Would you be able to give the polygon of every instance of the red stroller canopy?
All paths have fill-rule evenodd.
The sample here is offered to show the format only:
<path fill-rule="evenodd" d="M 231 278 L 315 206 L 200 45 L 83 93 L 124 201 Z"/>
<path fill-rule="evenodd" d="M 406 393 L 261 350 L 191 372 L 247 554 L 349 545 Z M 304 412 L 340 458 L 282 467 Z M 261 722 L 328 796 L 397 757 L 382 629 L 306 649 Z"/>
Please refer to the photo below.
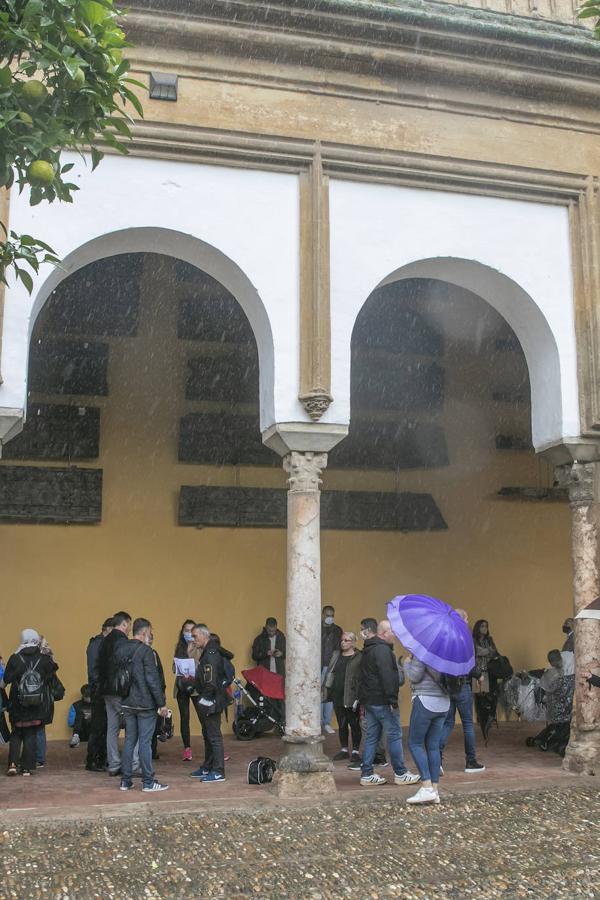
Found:
<path fill-rule="evenodd" d="M 242 673 L 247 682 L 253 685 L 266 697 L 273 700 L 285 700 L 284 678 L 280 674 L 274 673 L 262 666 L 258 666 L 249 670 L 243 670 Z"/>

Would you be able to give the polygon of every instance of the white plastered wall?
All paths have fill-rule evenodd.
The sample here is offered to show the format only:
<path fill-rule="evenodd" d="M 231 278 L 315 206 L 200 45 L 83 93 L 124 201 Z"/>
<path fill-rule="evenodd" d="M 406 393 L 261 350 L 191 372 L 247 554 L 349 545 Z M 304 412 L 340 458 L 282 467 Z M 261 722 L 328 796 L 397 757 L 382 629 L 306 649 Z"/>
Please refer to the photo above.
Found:
<path fill-rule="evenodd" d="M 256 336 L 261 372 L 261 429 L 275 422 L 303 418 L 298 399 L 299 194 L 297 177 L 293 175 L 129 157 L 107 157 L 93 174 L 77 156 L 64 158 L 77 164 L 69 177 L 81 187 L 73 205 L 56 203 L 30 207 L 26 196 L 11 196 L 10 227 L 19 233 L 31 234 L 50 243 L 64 263 L 61 271 L 45 265 L 36 279 L 31 298 L 21 284 L 12 284 L 6 293 L 2 350 L 2 374 L 4 382 L 0 387 L 0 409 L 25 409 L 28 345 L 35 317 L 54 288 L 67 275 L 89 262 L 117 253 L 141 251 L 170 254 L 202 268 L 229 288 L 245 310 Z"/>
<path fill-rule="evenodd" d="M 348 422 L 350 409 L 350 348 L 352 331 L 357 315 L 370 293 L 381 283 L 409 277 L 433 277 L 453 283 L 479 294 L 507 320 L 521 341 L 529 369 L 532 395 L 532 429 L 534 446 L 538 449 L 580 434 L 575 336 L 568 217 L 564 207 L 478 196 L 331 180 L 330 187 L 331 264 L 332 393 L 335 399 L 323 422 Z"/>

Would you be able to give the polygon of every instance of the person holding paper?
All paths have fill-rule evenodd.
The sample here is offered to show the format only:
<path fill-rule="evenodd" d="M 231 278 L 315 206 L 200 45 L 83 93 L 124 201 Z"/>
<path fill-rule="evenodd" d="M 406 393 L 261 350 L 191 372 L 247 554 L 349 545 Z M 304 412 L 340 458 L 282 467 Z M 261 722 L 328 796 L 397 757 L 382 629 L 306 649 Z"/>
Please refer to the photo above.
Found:
<path fill-rule="evenodd" d="M 183 742 L 183 761 L 192 761 L 192 755 L 190 729 L 190 700 L 195 687 L 195 669 L 199 655 L 192 638 L 192 629 L 195 624 L 194 620 L 186 619 L 181 627 L 174 653 L 173 670 L 176 676 L 175 685 L 175 697 L 179 708 L 181 737 Z"/>
<path fill-rule="evenodd" d="M 204 625 L 195 625 L 192 631 L 193 638 L 196 648 L 201 651 L 197 672 L 196 685 L 198 697 L 194 699 L 194 705 L 199 715 L 205 747 L 205 762 L 199 769 L 192 773 L 192 777 L 199 778 L 202 783 L 213 783 L 225 781 L 224 764 L 224 747 L 221 729 L 221 713 L 226 708 L 228 700 L 227 694 L 224 659 L 231 659 L 233 654 L 221 647 L 216 637 L 212 635 L 208 627 Z"/>

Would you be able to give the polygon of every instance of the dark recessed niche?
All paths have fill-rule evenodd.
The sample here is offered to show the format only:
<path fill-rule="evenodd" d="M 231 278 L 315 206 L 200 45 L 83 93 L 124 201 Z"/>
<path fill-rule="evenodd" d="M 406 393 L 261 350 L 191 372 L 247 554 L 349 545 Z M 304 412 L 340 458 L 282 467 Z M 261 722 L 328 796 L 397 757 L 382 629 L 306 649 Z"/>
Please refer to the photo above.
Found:
<path fill-rule="evenodd" d="M 497 434 L 495 440 L 496 450 L 510 450 L 529 451 L 533 449 L 531 438 L 522 435 L 506 434 Z"/>
<path fill-rule="evenodd" d="M 59 405 L 41 404 L 31 403 L 28 408 L 26 421 L 22 433 L 3 446 L 2 459 L 17 460 L 22 459 L 71 460 L 96 459 L 99 455 L 100 413 L 99 408 Z"/>
<path fill-rule="evenodd" d="M 432 356 L 444 354 L 443 335 L 428 321 L 427 314 L 418 309 L 419 304 L 438 296 L 447 299 L 448 287 L 442 282 L 430 279 L 406 279 L 379 288 L 372 293 L 365 303 L 355 323 L 352 338 L 353 346 L 385 350 L 394 353 Z"/>
<path fill-rule="evenodd" d="M 64 335 L 107 336 L 133 336 L 137 333 L 140 303 L 140 278 L 143 268 L 144 254 L 124 254 L 97 261 L 80 269 L 65 279 L 50 296 L 42 311 L 36 333 Z"/>
<path fill-rule="evenodd" d="M 49 337 L 40 337 L 32 341 L 30 350 L 28 391 L 47 394 L 68 395 L 103 396 L 108 395 L 108 367 L 109 345 L 105 343 L 91 342 Z"/>
<path fill-rule="evenodd" d="M 218 343 L 254 344 L 254 336 L 249 322 L 239 303 L 217 282 L 211 279 L 214 289 L 208 284 L 203 283 L 196 293 L 180 299 L 178 311 L 177 331 L 179 339 Z"/>
<path fill-rule="evenodd" d="M 427 468 L 445 466 L 449 464 L 447 444 L 443 427 L 436 424 L 400 421 L 394 422 L 355 418 L 351 422 L 348 436 L 329 453 L 328 468 L 390 469 Z"/>
<path fill-rule="evenodd" d="M 186 384 L 186 400 L 226 401 L 236 403 L 258 403 L 259 393 L 259 373 L 257 353 L 249 351 L 216 356 L 202 356 L 189 359 L 187 363 L 188 373 Z"/>
<path fill-rule="evenodd" d="M 324 491 L 321 496 L 321 527 L 326 530 L 359 530 L 430 531 L 447 529 L 446 523 L 432 496 L 428 494 L 336 491 Z M 181 486 L 179 501 L 179 525 L 211 527 L 261 527 L 286 528 L 287 494 L 286 489 L 275 489 L 199 486 Z"/>
<path fill-rule="evenodd" d="M 90 524 L 100 522 L 102 510 L 102 469 L 33 467 L 27 466 L 0 466 L 0 523 L 63 524 L 73 523 Z"/>
<path fill-rule="evenodd" d="M 178 459 L 182 462 L 220 466 L 231 465 L 280 466 L 280 458 L 262 443 L 258 416 L 222 412 L 191 413 L 181 418 L 180 425 Z"/>
<path fill-rule="evenodd" d="M 444 395 L 444 371 L 438 364 L 400 358 L 396 356 L 388 356 L 384 358 L 369 358 L 356 351 L 352 353 L 351 386 L 353 407 L 361 409 L 393 409 L 401 411 L 438 411 L 443 407 Z"/>

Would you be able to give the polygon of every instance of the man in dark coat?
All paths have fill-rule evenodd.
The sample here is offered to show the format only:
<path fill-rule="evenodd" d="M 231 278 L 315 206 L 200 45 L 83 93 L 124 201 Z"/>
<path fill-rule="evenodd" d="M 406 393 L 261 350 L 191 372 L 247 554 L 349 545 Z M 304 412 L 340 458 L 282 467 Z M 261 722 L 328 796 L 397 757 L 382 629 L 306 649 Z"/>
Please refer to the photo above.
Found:
<path fill-rule="evenodd" d="M 333 653 L 340 650 L 341 644 L 342 628 L 335 623 L 335 609 L 329 605 L 322 608 L 321 641 L 321 685 L 323 685 Z M 331 725 L 331 721 L 333 714 L 333 703 L 329 701 L 323 701 L 321 707 L 321 722 L 323 730 L 330 735 L 336 732 Z"/>
<path fill-rule="evenodd" d="M 86 759 L 86 770 L 91 771 L 104 772 L 106 763 L 107 720 L 105 703 L 99 686 L 98 660 L 101 644 L 112 630 L 114 619 L 110 617 L 104 621 L 100 633 L 90 639 L 86 652 L 88 679 L 91 707 L 91 718 Z"/>
<path fill-rule="evenodd" d="M 203 765 L 191 775 L 206 784 L 225 781 L 224 764 L 224 747 L 221 729 L 221 714 L 228 704 L 224 660 L 233 658 L 233 654 L 221 647 L 205 625 L 196 625 L 192 631 L 195 646 L 201 653 L 197 669 L 196 688 L 198 696 L 192 698 L 200 720 L 205 750 L 205 760 Z"/>
<path fill-rule="evenodd" d="M 261 632 L 254 640 L 252 648 L 252 658 L 255 662 L 273 672 L 285 676 L 286 639 L 284 633 L 279 630 L 277 621 L 273 616 L 266 619 L 265 625 Z"/>
<path fill-rule="evenodd" d="M 119 733 L 121 721 L 121 699 L 115 692 L 115 685 L 117 650 L 127 642 L 131 626 L 131 616 L 126 612 L 121 611 L 114 615 L 112 628 L 109 634 L 101 642 L 98 654 L 96 667 L 99 690 L 104 700 L 107 719 L 107 727 L 106 748 L 109 774 L 115 776 L 119 775 L 121 771 L 121 759 L 119 751 Z"/>
<path fill-rule="evenodd" d="M 122 666 L 127 663 L 130 674 L 130 687 L 128 695 L 120 701 L 125 721 L 125 741 L 121 762 L 121 791 L 129 791 L 133 786 L 132 778 L 135 746 L 138 745 L 139 761 L 142 773 L 142 792 L 156 792 L 168 789 L 168 785 L 162 784 L 156 780 L 152 762 L 152 751 L 151 747 L 156 721 L 156 715 L 167 716 L 168 710 L 155 656 L 151 646 L 152 636 L 152 625 L 146 618 L 137 618 L 133 624 L 133 639 L 118 643 L 115 652 L 116 663 Z"/>
<path fill-rule="evenodd" d="M 376 636 L 368 638 L 364 641 L 360 672 L 359 700 L 364 705 L 367 722 L 367 736 L 363 754 L 361 773 L 361 785 L 383 785 L 387 779 L 373 773 L 373 764 L 377 747 L 382 735 L 386 734 L 389 753 L 394 772 L 394 780 L 396 784 L 413 784 L 419 781 L 419 776 L 409 772 L 404 763 L 399 707 L 400 672 L 393 650 L 394 636 L 388 619 L 379 622 Z"/>

